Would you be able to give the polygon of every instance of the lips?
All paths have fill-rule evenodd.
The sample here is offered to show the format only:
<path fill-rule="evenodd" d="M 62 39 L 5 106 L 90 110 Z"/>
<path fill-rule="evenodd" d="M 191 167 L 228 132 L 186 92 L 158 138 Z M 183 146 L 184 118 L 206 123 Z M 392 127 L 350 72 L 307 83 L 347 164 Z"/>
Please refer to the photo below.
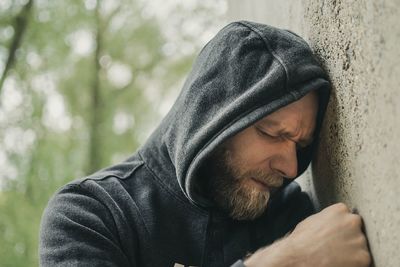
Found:
<path fill-rule="evenodd" d="M 265 183 L 258 180 L 252 177 L 251 176 L 251 180 L 258 186 L 262 189 L 265 190 L 269 190 L 269 186 Z"/>
<path fill-rule="evenodd" d="M 275 191 L 283 184 L 281 182 L 278 186 L 278 184 L 268 184 L 264 182 L 254 178 L 255 177 L 251 177 L 251 180 L 262 189 L 264 190 Z"/>

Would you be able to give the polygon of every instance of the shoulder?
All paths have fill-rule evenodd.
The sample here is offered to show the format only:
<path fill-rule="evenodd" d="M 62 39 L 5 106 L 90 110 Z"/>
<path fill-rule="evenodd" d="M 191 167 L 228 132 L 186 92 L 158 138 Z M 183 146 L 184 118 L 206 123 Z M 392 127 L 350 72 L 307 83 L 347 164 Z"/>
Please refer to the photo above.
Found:
<path fill-rule="evenodd" d="M 111 225 L 115 218 L 123 219 L 122 210 L 126 210 L 121 205 L 134 206 L 128 184 L 131 180 L 138 179 L 136 173 L 144 163 L 135 159 L 123 162 L 97 172 L 89 176 L 74 180 L 58 189 L 49 201 L 42 218 L 43 224 L 48 220 L 56 220 L 61 222 L 67 219 L 79 218 L 81 220 L 94 217 L 89 215 L 96 214 L 95 219 L 109 220 Z"/>
<path fill-rule="evenodd" d="M 133 174 L 141 165 L 135 164 L 129 167 L 105 170 L 91 176 L 75 180 L 63 186 L 52 196 L 47 205 L 42 216 L 40 231 L 40 242 L 39 246 L 41 265 L 46 266 L 52 266 L 56 262 L 62 262 L 61 266 L 67 266 L 76 260 L 89 265 L 94 264 L 93 258 L 101 262 L 118 262 L 122 266 L 132 265 L 134 258 L 132 251 L 136 251 L 138 244 L 138 236 L 134 221 L 139 221 L 140 215 L 132 198 L 124 183 L 124 179 L 135 179 Z M 122 174 L 126 174 L 123 178 Z"/>

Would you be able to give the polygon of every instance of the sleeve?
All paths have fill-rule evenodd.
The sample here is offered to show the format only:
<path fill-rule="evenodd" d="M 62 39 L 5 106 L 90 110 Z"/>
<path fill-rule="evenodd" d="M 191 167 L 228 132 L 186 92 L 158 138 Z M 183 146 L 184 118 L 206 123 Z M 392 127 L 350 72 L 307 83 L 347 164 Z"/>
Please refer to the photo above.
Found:
<path fill-rule="evenodd" d="M 132 254 L 129 259 L 121 246 L 114 220 L 111 214 L 104 204 L 92 197 L 82 188 L 77 184 L 72 184 L 66 186 L 56 193 L 49 202 L 43 214 L 41 223 L 39 249 L 40 265 L 45 267 L 64 266 L 103 266 L 107 267 L 128 266 L 137 266 L 132 260 Z"/>

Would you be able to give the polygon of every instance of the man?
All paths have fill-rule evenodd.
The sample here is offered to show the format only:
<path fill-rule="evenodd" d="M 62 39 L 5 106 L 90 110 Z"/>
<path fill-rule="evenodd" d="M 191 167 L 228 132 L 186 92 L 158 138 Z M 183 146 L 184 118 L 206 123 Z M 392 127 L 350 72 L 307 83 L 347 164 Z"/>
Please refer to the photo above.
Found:
<path fill-rule="evenodd" d="M 336 204 L 315 215 L 310 200 L 292 180 L 304 172 L 310 162 L 329 96 L 329 84 L 325 73 L 314 58 L 308 45 L 299 37 L 291 32 L 255 23 L 243 21 L 228 24 L 203 48 L 172 109 L 144 145 L 126 161 L 69 184 L 60 189 L 50 201 L 43 216 L 41 231 L 40 258 L 42 266 L 258 266 L 328 266 L 361 267 L 368 266 L 370 260 L 365 238 L 361 231 L 361 221 L 358 215 L 351 214 L 344 204 Z M 239 260 L 254 252 L 243 261 Z"/>

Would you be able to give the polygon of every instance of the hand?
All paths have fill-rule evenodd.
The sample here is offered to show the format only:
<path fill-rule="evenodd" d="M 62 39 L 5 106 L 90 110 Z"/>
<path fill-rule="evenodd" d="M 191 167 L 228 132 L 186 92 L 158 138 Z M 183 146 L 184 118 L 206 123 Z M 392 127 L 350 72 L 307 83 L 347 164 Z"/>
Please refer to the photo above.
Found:
<path fill-rule="evenodd" d="M 368 250 L 366 237 L 362 232 L 362 220 L 360 216 L 351 213 L 346 205 L 342 203 L 338 203 L 328 207 L 316 214 L 311 216 L 299 223 L 291 234 L 270 246 L 259 250 L 244 262 L 247 267 L 280 267 L 289 266 L 304 267 L 308 266 L 329 267 L 368 267 L 371 263 L 371 257 Z"/>

